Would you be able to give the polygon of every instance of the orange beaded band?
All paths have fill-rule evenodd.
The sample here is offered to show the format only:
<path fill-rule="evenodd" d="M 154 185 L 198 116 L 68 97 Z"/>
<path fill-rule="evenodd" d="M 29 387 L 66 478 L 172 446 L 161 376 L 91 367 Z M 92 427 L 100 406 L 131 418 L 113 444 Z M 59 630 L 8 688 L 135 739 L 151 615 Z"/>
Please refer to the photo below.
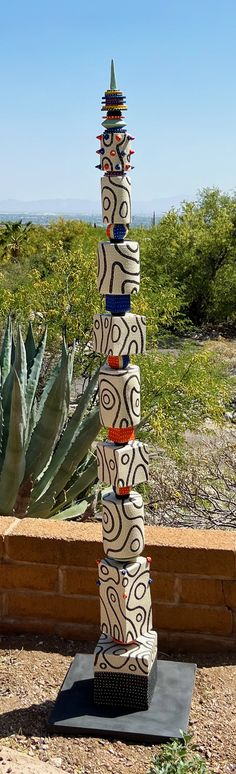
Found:
<path fill-rule="evenodd" d="M 113 427 L 108 429 L 108 438 L 115 443 L 119 444 L 120 443 L 126 443 L 130 441 L 135 439 L 135 431 L 133 427 L 123 428 L 119 428 Z"/>

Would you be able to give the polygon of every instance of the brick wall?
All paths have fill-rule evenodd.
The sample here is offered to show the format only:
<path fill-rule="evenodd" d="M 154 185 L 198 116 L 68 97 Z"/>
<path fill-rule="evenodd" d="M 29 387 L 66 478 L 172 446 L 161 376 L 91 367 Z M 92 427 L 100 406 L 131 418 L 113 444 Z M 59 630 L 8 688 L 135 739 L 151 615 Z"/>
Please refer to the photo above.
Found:
<path fill-rule="evenodd" d="M 86 640 L 96 639 L 99 632 L 99 610 L 96 559 L 102 557 L 101 527 L 97 524 L 76 524 L 25 518 L 21 520 L 0 516 L 0 632 L 24 632 L 28 631 L 58 634 L 65 637 Z M 232 532 L 146 527 L 146 556 L 152 556 L 152 589 L 154 624 L 159 633 L 161 648 L 172 650 L 179 648 L 195 650 L 205 649 L 223 650 L 235 648 L 236 642 L 236 536 Z"/>

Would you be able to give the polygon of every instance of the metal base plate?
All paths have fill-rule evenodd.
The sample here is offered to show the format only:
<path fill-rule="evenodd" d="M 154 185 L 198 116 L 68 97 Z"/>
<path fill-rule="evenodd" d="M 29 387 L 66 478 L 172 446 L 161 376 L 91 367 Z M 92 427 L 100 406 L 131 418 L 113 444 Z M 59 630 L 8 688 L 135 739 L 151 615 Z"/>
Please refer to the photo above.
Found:
<path fill-rule="evenodd" d="M 181 731 L 187 732 L 196 665 L 192 664 L 161 660 L 157 662 L 157 681 L 152 700 L 148 710 L 136 711 L 119 707 L 107 707 L 95 705 L 93 699 L 93 675 L 94 659 L 93 655 L 77 654 L 70 667 L 56 701 L 48 723 L 51 732 L 67 735 L 80 736 L 112 737 L 136 742 L 153 744 L 181 737 Z"/>

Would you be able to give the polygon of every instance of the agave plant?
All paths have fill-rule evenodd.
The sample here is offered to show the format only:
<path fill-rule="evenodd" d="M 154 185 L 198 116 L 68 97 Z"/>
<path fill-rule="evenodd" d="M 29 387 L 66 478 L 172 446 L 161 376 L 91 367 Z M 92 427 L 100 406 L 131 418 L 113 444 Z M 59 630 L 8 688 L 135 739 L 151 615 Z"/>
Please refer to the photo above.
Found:
<path fill-rule="evenodd" d="M 5 515 L 13 514 L 20 518 L 26 515 L 34 517 L 64 519 L 82 515 L 87 508 L 89 500 L 84 499 L 84 495 L 96 479 L 97 473 L 95 456 L 90 450 L 91 445 L 97 434 L 100 426 L 98 408 L 89 406 L 97 385 L 98 372 L 94 373 L 79 401 L 73 414 L 69 417 L 69 409 L 70 389 L 73 371 L 74 347 L 69 349 L 63 341 L 61 359 L 51 373 L 39 397 L 39 384 L 46 344 L 47 332 L 45 332 L 36 347 L 31 324 L 29 325 L 25 343 L 19 326 L 15 344 L 13 338 L 11 321 L 9 317 L 4 334 L 0 358 L 0 514 Z"/>

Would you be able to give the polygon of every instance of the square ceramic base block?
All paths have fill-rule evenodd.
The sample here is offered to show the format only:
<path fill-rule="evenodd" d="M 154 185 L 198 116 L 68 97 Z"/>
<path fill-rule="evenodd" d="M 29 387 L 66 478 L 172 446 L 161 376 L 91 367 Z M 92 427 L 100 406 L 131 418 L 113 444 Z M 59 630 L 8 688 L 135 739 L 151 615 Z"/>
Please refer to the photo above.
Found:
<path fill-rule="evenodd" d="M 98 468 L 98 479 L 102 482 L 117 488 L 132 487 L 148 480 L 148 464 L 149 460 L 147 446 L 139 441 L 130 442 L 122 446 L 116 444 L 111 441 L 105 441 L 103 442 L 98 442 L 96 448 Z"/>
<path fill-rule="evenodd" d="M 135 642 L 129 645 L 125 645 L 114 642 L 111 637 L 101 634 L 94 652 L 94 669 L 96 673 L 107 674 L 110 672 L 130 675 L 134 675 L 142 677 L 147 676 L 150 672 L 157 654 L 157 634 L 154 630 L 150 630 L 145 636 L 141 637 Z"/>
<path fill-rule="evenodd" d="M 95 704 L 116 707 L 136 708 L 140 710 L 148 710 L 155 687 L 157 676 L 157 665 L 156 658 L 149 674 L 144 676 L 122 673 L 116 673 L 112 672 L 106 673 L 95 672 L 94 677 L 94 700 Z"/>
<path fill-rule="evenodd" d="M 70 735 L 77 737 L 86 735 L 104 738 L 116 738 L 139 744 L 146 743 L 150 745 L 162 742 L 166 742 L 173 738 L 181 738 L 181 731 L 187 732 L 196 667 L 192 664 L 157 660 L 157 678 L 154 693 L 149 709 L 145 710 L 109 707 L 95 705 L 93 695 L 94 686 L 93 671 L 93 655 L 77 654 L 74 659 L 63 683 L 48 722 L 49 729 L 51 733 Z"/>

